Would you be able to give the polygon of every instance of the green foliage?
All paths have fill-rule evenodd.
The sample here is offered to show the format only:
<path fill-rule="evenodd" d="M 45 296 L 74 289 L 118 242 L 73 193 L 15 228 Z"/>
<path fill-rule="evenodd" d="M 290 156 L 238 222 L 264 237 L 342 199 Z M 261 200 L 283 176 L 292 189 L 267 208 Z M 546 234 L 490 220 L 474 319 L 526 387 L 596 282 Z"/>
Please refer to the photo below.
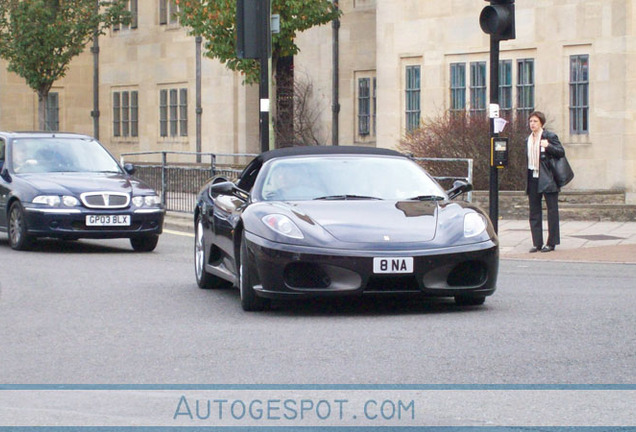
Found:
<path fill-rule="evenodd" d="M 72 59 L 81 53 L 86 45 L 96 33 L 100 34 L 107 28 L 117 23 L 126 23 L 130 19 L 125 0 L 104 1 L 88 0 L 0 0 L 0 57 L 8 61 L 8 70 L 17 74 L 24 78 L 28 86 L 38 93 L 40 100 L 47 95 L 53 83 L 65 75 Z"/>
<path fill-rule="evenodd" d="M 422 121 L 421 127 L 404 137 L 397 146 L 400 151 L 412 154 L 416 157 L 435 158 L 472 158 L 474 162 L 473 183 L 476 190 L 488 190 L 490 175 L 490 126 L 489 119 L 482 117 L 473 117 L 469 114 L 458 114 L 445 112 L 435 117 Z M 523 190 L 525 186 L 526 164 L 526 139 L 530 132 L 525 119 L 518 119 L 508 123 L 500 136 L 509 138 L 509 162 L 507 167 L 499 170 L 499 190 Z M 427 163 L 425 167 L 435 176 L 464 176 L 466 172 L 466 164 L 456 163 Z"/>
<path fill-rule="evenodd" d="M 259 65 L 257 61 L 237 58 L 235 50 L 236 42 L 235 20 L 236 10 L 236 0 L 175 0 L 179 7 L 179 18 L 182 25 L 190 27 L 192 34 L 202 36 L 205 40 L 206 56 L 217 59 L 233 70 L 242 72 L 245 77 L 245 82 L 252 83 L 258 82 L 259 76 Z M 339 12 L 331 0 L 272 0 L 272 14 L 280 14 L 280 33 L 272 34 L 272 54 L 274 61 L 278 58 L 295 55 L 300 51 L 295 42 L 296 34 L 314 26 L 328 23 L 339 16 Z"/>

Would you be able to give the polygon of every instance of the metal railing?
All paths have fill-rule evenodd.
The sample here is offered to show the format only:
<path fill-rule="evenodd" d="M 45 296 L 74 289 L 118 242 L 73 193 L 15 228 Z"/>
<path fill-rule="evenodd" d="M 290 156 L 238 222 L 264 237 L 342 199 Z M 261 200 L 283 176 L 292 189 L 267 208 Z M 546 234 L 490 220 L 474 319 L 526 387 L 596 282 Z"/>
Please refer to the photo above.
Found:
<path fill-rule="evenodd" d="M 136 169 L 134 175 L 157 191 L 160 195 L 163 203 L 168 211 L 191 213 L 194 209 L 198 192 L 212 177 L 222 175 L 232 180 L 236 179 L 246 165 L 257 154 L 228 154 L 170 151 L 123 152 L 120 156 L 120 164 L 133 163 Z M 461 175 L 432 176 L 447 189 L 451 186 L 450 181 L 459 179 L 467 181 L 472 183 L 473 173 L 473 160 L 465 158 L 412 158 L 423 164 L 432 163 L 436 165 L 447 163 L 466 165 L 466 173 Z M 472 201 L 472 193 L 468 192 L 466 201 Z M 137 160 L 144 155 L 148 160 Z"/>
<path fill-rule="evenodd" d="M 257 154 L 231 154 L 167 151 L 149 151 L 145 152 L 129 152 L 120 154 L 120 161 L 122 165 L 127 162 L 135 164 L 135 176 L 145 182 L 160 194 L 162 202 L 168 211 L 184 212 L 188 213 L 192 212 L 196 204 L 196 197 L 201 188 L 214 176 L 223 175 L 231 179 L 236 179 L 244 167 Z M 155 160 L 136 161 L 141 155 Z"/>
<path fill-rule="evenodd" d="M 433 158 L 413 157 L 414 160 L 420 162 L 432 162 L 435 164 L 445 163 L 450 164 L 466 164 L 466 176 L 458 175 L 446 175 L 442 176 L 438 175 L 432 175 L 437 181 L 448 189 L 451 185 L 446 183 L 451 180 L 463 180 L 472 184 L 473 180 L 474 162 L 472 158 Z M 468 192 L 465 200 L 472 203 L 472 192 Z"/>

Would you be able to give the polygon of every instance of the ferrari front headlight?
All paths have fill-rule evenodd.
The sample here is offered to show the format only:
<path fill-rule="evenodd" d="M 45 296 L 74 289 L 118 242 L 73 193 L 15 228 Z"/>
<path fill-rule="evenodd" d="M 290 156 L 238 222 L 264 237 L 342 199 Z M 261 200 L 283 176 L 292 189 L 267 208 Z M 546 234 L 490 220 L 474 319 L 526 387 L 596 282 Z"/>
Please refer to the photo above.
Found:
<path fill-rule="evenodd" d="M 263 223 L 271 229 L 276 232 L 285 236 L 293 238 L 300 239 L 305 238 L 300 230 L 292 220 L 286 216 L 281 214 L 270 214 L 262 218 Z"/>
<path fill-rule="evenodd" d="M 482 214 L 476 213 L 467 213 L 464 218 L 464 236 L 468 238 L 477 236 L 483 232 L 484 232 L 487 227 L 487 223 L 486 219 Z"/>

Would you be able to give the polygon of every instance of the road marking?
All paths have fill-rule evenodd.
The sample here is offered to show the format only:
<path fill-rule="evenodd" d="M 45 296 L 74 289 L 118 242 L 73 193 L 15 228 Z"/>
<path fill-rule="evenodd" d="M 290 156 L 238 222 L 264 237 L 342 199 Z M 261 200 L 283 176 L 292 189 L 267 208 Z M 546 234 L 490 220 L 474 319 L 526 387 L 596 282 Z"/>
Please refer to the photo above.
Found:
<path fill-rule="evenodd" d="M 184 236 L 190 237 L 194 237 L 194 234 L 180 231 L 176 231 L 164 229 L 163 232 L 165 233 Z"/>

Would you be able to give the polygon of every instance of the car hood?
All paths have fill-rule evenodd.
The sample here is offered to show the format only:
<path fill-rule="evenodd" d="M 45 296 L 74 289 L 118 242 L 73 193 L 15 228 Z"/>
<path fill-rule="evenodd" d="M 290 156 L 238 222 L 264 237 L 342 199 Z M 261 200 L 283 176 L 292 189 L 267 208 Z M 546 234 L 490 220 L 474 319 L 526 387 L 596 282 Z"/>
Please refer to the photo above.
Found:
<path fill-rule="evenodd" d="M 25 174 L 21 175 L 21 179 L 27 182 L 33 187 L 42 193 L 59 194 L 69 194 L 78 195 L 85 192 L 93 192 L 104 191 L 130 193 L 135 189 L 146 187 L 138 181 L 119 174 L 107 173 L 48 173 L 46 174 Z"/>
<path fill-rule="evenodd" d="M 437 228 L 438 206 L 436 202 L 405 201 L 401 202 L 380 200 L 364 201 L 351 200 L 330 202 L 322 201 L 296 202 L 292 211 L 302 220 L 319 225 L 335 238 L 343 242 L 360 243 L 373 243 L 377 242 L 406 243 L 431 241 L 435 236 Z"/>

